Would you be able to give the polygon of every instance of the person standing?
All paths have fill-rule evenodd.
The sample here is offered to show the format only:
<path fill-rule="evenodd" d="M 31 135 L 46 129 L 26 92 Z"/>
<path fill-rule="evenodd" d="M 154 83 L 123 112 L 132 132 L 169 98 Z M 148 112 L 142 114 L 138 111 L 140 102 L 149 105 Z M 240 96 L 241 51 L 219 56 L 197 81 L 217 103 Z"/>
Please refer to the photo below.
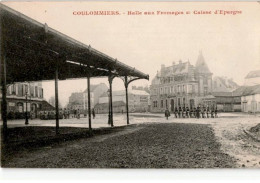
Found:
<path fill-rule="evenodd" d="M 95 119 L 95 111 L 93 107 L 92 112 L 93 119 Z"/>
<path fill-rule="evenodd" d="M 209 106 L 207 106 L 206 111 L 207 118 L 209 118 Z"/>
<path fill-rule="evenodd" d="M 218 110 L 217 112 L 217 107 L 216 105 L 215 112 L 215 118 L 217 118 L 217 116 Z"/>
<path fill-rule="evenodd" d="M 214 107 L 215 106 L 211 107 L 211 118 L 214 118 Z"/>
<path fill-rule="evenodd" d="M 188 119 L 190 112 L 189 107 L 186 107 L 186 116 Z"/>
<path fill-rule="evenodd" d="M 175 118 L 179 117 L 178 116 L 178 110 L 176 106 L 175 108 L 175 112 L 174 110 Z"/>
<path fill-rule="evenodd" d="M 77 116 L 77 111 L 78 110 L 74 109 L 74 118 L 78 117 Z"/>
<path fill-rule="evenodd" d="M 182 110 L 181 106 L 180 108 L 179 106 L 178 114 L 179 118 L 181 118 Z"/>
<path fill-rule="evenodd" d="M 193 113 L 194 111 L 192 107 L 191 107 L 189 115 L 191 119 L 193 117 Z"/>
<path fill-rule="evenodd" d="M 80 119 L 80 110 L 78 108 L 77 113 L 77 119 Z"/>
<path fill-rule="evenodd" d="M 196 110 L 196 116 L 199 120 L 200 116 L 200 107 L 198 106 Z"/>
<path fill-rule="evenodd" d="M 167 107 L 165 111 L 165 116 L 168 121 L 168 117 L 170 116 L 170 112 Z"/>
<path fill-rule="evenodd" d="M 205 118 L 205 107 L 203 106 L 201 110 L 202 118 Z"/>
<path fill-rule="evenodd" d="M 183 106 L 182 113 L 182 117 L 185 118 L 186 111 L 185 106 Z"/>

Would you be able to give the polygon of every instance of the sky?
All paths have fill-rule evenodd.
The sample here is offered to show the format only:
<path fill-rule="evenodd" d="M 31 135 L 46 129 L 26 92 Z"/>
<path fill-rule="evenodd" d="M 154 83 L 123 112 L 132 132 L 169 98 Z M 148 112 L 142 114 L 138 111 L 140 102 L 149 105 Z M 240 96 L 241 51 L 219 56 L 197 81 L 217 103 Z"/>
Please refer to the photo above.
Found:
<path fill-rule="evenodd" d="M 180 59 L 184 62 L 189 60 L 191 64 L 195 64 L 200 50 L 201 50 L 208 66 L 214 76 L 224 76 L 231 78 L 241 86 L 244 81 L 244 77 L 252 70 L 260 69 L 260 3 L 254 2 L 162 2 L 67 2 L 5 2 L 6 5 L 42 23 L 46 23 L 51 27 L 104 53 L 112 57 L 145 73 L 150 75 L 150 81 L 141 80 L 132 83 L 134 85 L 150 85 L 152 79 L 160 69 L 162 63 L 169 67 L 174 60 L 177 63 Z M 59 82 L 59 95 L 62 105 L 65 105 L 71 92 L 86 90 L 87 83 L 86 79 L 83 80 L 72 80 Z M 119 11 L 120 15 L 115 16 L 91 15 L 73 15 L 73 11 Z M 243 13 L 237 15 L 203 14 L 195 14 L 192 12 L 206 11 L 210 11 L 214 12 L 215 10 L 236 11 L 240 11 Z M 45 92 L 44 96 L 47 100 L 54 95 L 54 81 L 50 82 L 43 82 L 43 87 Z M 155 12 L 164 11 L 170 12 L 183 11 L 184 15 L 144 15 L 144 12 Z M 115 79 L 113 83 L 113 90 L 119 90 L 124 89 L 123 82 L 119 79 Z M 93 85 L 102 82 L 108 84 L 107 78 L 90 80 Z M 142 15 L 127 15 L 129 11 L 139 11 L 143 13 Z M 188 10 L 192 14 L 185 14 Z"/>

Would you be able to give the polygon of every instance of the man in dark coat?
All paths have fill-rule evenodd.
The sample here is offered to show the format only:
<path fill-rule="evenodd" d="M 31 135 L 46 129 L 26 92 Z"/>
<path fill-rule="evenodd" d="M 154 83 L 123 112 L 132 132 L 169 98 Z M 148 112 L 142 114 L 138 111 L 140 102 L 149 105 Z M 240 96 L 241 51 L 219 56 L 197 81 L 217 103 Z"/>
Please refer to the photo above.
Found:
<path fill-rule="evenodd" d="M 186 116 L 188 119 L 190 111 L 188 107 L 186 107 Z"/>
<path fill-rule="evenodd" d="M 211 118 L 214 118 L 214 107 L 212 107 L 211 110 Z"/>
<path fill-rule="evenodd" d="M 183 118 L 187 117 L 185 116 L 186 112 L 185 105 L 182 110 L 182 114 Z"/>
<path fill-rule="evenodd" d="M 175 118 L 179 117 L 178 116 L 178 110 L 176 106 L 175 108 L 175 112 L 174 110 Z"/>
<path fill-rule="evenodd" d="M 200 118 L 200 107 L 198 106 L 196 110 L 196 117 L 199 118 Z"/>
<path fill-rule="evenodd" d="M 179 107 L 178 114 L 179 118 L 181 118 L 181 115 L 182 111 L 181 107 Z"/>
<path fill-rule="evenodd" d="M 209 112 L 209 106 L 207 106 L 206 110 L 207 118 L 209 118 L 209 114 L 210 110 Z"/>
<path fill-rule="evenodd" d="M 94 120 L 95 118 L 95 111 L 96 110 L 92 109 L 92 114 Z"/>
<path fill-rule="evenodd" d="M 189 116 L 190 116 L 191 119 L 193 116 L 194 111 L 192 107 L 191 107 Z"/>
<path fill-rule="evenodd" d="M 170 112 L 167 107 L 165 111 L 165 116 L 168 121 L 168 117 L 170 116 Z"/>
<path fill-rule="evenodd" d="M 214 113 L 215 111 L 215 119 L 217 117 L 217 113 L 218 113 L 217 107 L 216 106 Z"/>

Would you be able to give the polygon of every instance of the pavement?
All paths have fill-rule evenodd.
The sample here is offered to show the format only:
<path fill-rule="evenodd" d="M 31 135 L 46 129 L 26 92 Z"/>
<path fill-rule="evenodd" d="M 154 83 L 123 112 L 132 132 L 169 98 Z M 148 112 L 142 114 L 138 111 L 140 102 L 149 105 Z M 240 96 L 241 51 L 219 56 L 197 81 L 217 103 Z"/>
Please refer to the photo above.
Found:
<path fill-rule="evenodd" d="M 205 124 L 209 125 L 213 129 L 215 136 L 217 140 L 221 145 L 221 150 L 236 159 L 238 167 L 260 168 L 260 143 L 256 140 L 250 136 L 249 131 L 250 128 L 260 123 L 260 114 L 252 115 L 244 113 L 219 113 L 217 118 L 205 118 L 201 119 L 191 118 L 174 118 L 172 114 L 168 121 L 164 116 L 164 114 L 159 113 L 155 114 L 147 113 L 130 113 L 130 124 L 152 124 L 154 123 L 159 124 L 172 123 L 176 124 L 180 123 L 185 124 Z M 60 119 L 60 126 L 67 127 L 77 127 L 88 128 L 88 118 L 83 118 L 77 119 L 74 118 L 70 119 Z M 92 127 L 95 128 L 109 127 L 108 123 L 108 119 L 107 115 L 103 114 L 97 114 L 95 119 L 92 119 Z M 55 126 L 55 120 L 42 120 L 37 119 L 33 120 L 29 120 L 29 126 Z M 126 126 L 126 114 L 114 114 L 114 126 Z M 25 126 L 24 124 L 24 120 L 8 120 L 8 128 L 19 127 Z"/>
<path fill-rule="evenodd" d="M 198 119 L 194 118 L 176 118 L 171 115 L 168 120 L 165 119 L 164 114 L 160 113 L 130 113 L 129 116 L 130 120 L 130 124 L 140 124 L 150 122 L 164 122 L 169 123 L 173 122 L 188 123 L 204 123 L 208 124 L 221 123 L 224 121 L 230 123 L 238 121 L 241 119 L 246 119 L 245 122 L 249 120 L 254 119 L 260 117 L 260 115 L 251 115 L 243 113 L 219 113 L 217 118 L 203 118 Z M 61 127 L 77 127 L 88 128 L 88 117 L 82 117 L 79 119 L 75 118 L 65 119 L 59 119 L 59 123 Z M 96 128 L 111 127 L 108 123 L 108 114 L 96 114 L 95 119 L 92 119 L 92 128 Z M 29 118 L 29 126 L 56 126 L 56 120 L 44 120 L 36 119 L 30 120 Z M 125 126 L 127 123 L 126 114 L 115 113 L 113 117 L 113 122 L 114 126 Z M 8 120 L 8 128 L 21 127 L 25 126 L 23 118 L 18 120 Z"/>

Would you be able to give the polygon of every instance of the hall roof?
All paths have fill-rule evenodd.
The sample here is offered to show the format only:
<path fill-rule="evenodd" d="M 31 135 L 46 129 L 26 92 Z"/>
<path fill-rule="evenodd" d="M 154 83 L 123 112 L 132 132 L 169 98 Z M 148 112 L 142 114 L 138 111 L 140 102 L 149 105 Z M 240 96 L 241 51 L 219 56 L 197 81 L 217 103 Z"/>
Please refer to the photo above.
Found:
<path fill-rule="evenodd" d="M 49 27 L 45 24 L 40 23 L 33 19 L 0 3 L 0 8 L 1 46 L 1 56 L 4 52 L 6 65 L 6 77 L 7 83 L 30 81 L 53 80 L 55 75 L 56 65 L 59 69 L 59 80 L 69 79 L 86 78 L 88 74 L 91 77 L 103 77 L 112 74 L 116 76 L 131 76 L 143 79 L 149 79 L 150 76 L 113 58 L 91 47 Z"/>

